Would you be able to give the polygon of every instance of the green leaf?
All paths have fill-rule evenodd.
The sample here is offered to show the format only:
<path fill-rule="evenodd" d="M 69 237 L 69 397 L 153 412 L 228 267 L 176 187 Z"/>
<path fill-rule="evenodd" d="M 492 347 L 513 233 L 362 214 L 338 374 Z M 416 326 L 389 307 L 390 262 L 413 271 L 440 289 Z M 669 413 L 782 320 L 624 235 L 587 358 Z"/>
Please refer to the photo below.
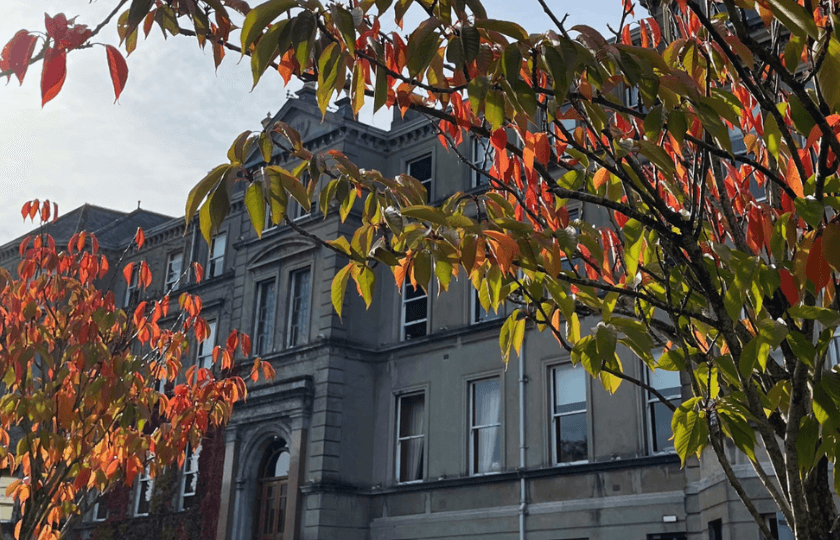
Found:
<path fill-rule="evenodd" d="M 767 0 L 770 7 L 773 12 L 783 25 L 794 34 L 801 37 L 807 36 L 815 40 L 819 40 L 819 30 L 811 14 L 806 11 L 803 7 L 793 0 Z"/>
<path fill-rule="evenodd" d="M 247 189 L 244 198 L 244 203 L 250 217 L 253 226 L 259 238 L 261 237 L 265 223 L 265 216 L 266 206 L 263 193 L 263 185 L 259 182 L 253 182 Z"/>
<path fill-rule="evenodd" d="M 199 212 L 200 229 L 208 245 L 210 245 L 214 231 L 218 230 L 218 226 L 222 223 L 229 210 L 229 201 L 227 189 L 220 186 L 211 193 L 207 200 L 202 206 Z"/>
<path fill-rule="evenodd" d="M 200 181 L 193 188 L 190 192 L 187 198 L 185 214 L 185 218 L 187 226 L 194 215 L 200 204 L 211 190 L 231 167 L 229 164 L 223 164 L 218 166 L 211 171 Z"/>
<path fill-rule="evenodd" d="M 840 325 L 840 313 L 830 309 L 814 306 L 799 305 L 788 309 L 788 313 L 793 317 L 811 320 L 817 320 L 825 327 L 835 327 Z"/>
<path fill-rule="evenodd" d="M 493 131 L 497 130 L 504 125 L 506 115 L 505 112 L 505 97 L 502 92 L 491 88 L 487 93 L 485 107 L 485 117 L 490 124 Z"/>
<path fill-rule="evenodd" d="M 774 116 L 768 114 L 764 122 L 764 138 L 768 150 L 775 159 L 778 161 L 781 147 L 781 133 Z"/>
<path fill-rule="evenodd" d="M 318 79 L 318 87 L 316 93 L 318 105 L 324 116 L 333 93 L 336 80 L 339 70 L 339 63 L 341 59 L 340 48 L 337 43 L 331 41 L 322 52 L 319 58 L 318 64 L 319 68 Z"/>
<path fill-rule="evenodd" d="M 661 133 L 663 116 L 662 113 L 662 105 L 660 104 L 651 109 L 645 117 L 643 123 L 645 135 L 648 140 L 654 143 L 658 143 L 658 140 Z"/>
<path fill-rule="evenodd" d="M 685 351 L 681 348 L 675 348 L 666 352 L 659 357 L 656 363 L 656 368 L 668 371 L 681 371 L 685 369 Z"/>
<path fill-rule="evenodd" d="M 259 136 L 258 143 L 263 159 L 266 163 L 270 163 L 272 155 L 273 147 L 273 143 L 269 134 L 262 131 Z"/>
<path fill-rule="evenodd" d="M 837 74 L 840 73 L 840 44 L 834 37 L 830 37 L 829 40 L 827 53 L 824 55 L 822 64 L 817 74 L 817 80 L 823 96 L 832 111 L 837 111 L 840 107 L 840 84 L 837 84 Z"/>
<path fill-rule="evenodd" d="M 513 22 L 504 20 L 483 19 L 475 21 L 475 27 L 501 33 L 520 41 L 528 41 L 528 34 L 521 26 Z"/>
<path fill-rule="evenodd" d="M 285 12 L 298 5 L 295 0 L 270 0 L 251 9 L 248 13 L 243 23 L 240 35 L 242 52 L 243 56 L 250 46 L 254 42 L 268 24 Z"/>
<path fill-rule="evenodd" d="M 263 36 L 260 40 L 251 56 L 251 64 L 253 79 L 253 87 L 255 87 L 271 61 L 278 55 L 279 37 L 281 33 L 288 24 L 289 20 L 282 20 L 272 26 Z"/>
<path fill-rule="evenodd" d="M 333 6 L 334 20 L 336 26 L 340 32 L 351 55 L 355 52 L 355 45 L 356 35 L 355 26 L 352 14 L 341 6 L 337 4 Z"/>
<path fill-rule="evenodd" d="M 808 471 L 813 467 L 816 455 L 817 446 L 819 438 L 819 424 L 812 416 L 806 416 L 801 419 L 798 433 L 796 435 L 796 448 L 798 457 L 800 472 Z"/>
<path fill-rule="evenodd" d="M 343 301 L 350 272 L 354 264 L 351 262 L 336 273 L 331 285 L 331 296 L 332 304 L 336 312 L 341 319 L 342 313 Z"/>
<path fill-rule="evenodd" d="M 410 77 L 415 77 L 429 66 L 433 57 L 437 53 L 440 38 L 437 29 L 439 22 L 436 18 L 432 17 L 419 25 L 409 38 L 406 51 L 407 58 L 406 60 L 408 71 Z"/>
<path fill-rule="evenodd" d="M 461 30 L 460 40 L 462 42 L 464 54 L 464 59 L 468 64 L 477 58 L 480 48 L 480 34 L 476 28 L 472 26 L 464 26 Z"/>
<path fill-rule="evenodd" d="M 303 10 L 295 19 L 294 25 L 292 31 L 292 42 L 294 46 L 296 59 L 300 67 L 301 71 L 307 69 L 315 37 L 316 21 L 314 15 L 308 10 Z"/>
<path fill-rule="evenodd" d="M 278 166 L 270 166 L 265 168 L 266 174 L 279 177 L 284 189 L 289 192 L 292 196 L 301 206 L 306 213 L 310 212 L 311 206 L 311 201 L 309 198 L 307 190 L 299 180 L 289 172 Z"/>
<path fill-rule="evenodd" d="M 701 398 L 695 397 L 680 405 L 674 413 L 672 419 L 672 431 L 674 435 L 675 450 L 681 459 L 683 468 L 689 455 L 694 454 L 699 454 L 706 445 L 708 437 L 708 428 L 706 424 L 704 412 L 695 410 L 695 406 Z"/>
<path fill-rule="evenodd" d="M 231 163 L 234 164 L 242 163 L 245 157 L 244 152 L 246 142 L 251 134 L 251 131 L 245 131 L 238 136 L 228 150 L 227 156 Z"/>
<path fill-rule="evenodd" d="M 381 67 L 376 67 L 376 75 L 374 97 L 374 112 L 378 111 L 387 101 L 388 95 L 388 78 L 386 70 Z"/>
<path fill-rule="evenodd" d="M 353 267 L 358 269 L 358 273 L 354 272 L 352 274 L 357 284 L 359 293 L 365 301 L 367 310 L 370 306 L 373 295 L 373 291 L 375 283 L 375 274 L 372 269 L 365 264 L 360 265 L 362 266 L 356 265 Z"/>
<path fill-rule="evenodd" d="M 634 280 L 637 274 L 638 264 L 639 258 L 643 244 L 643 227 L 641 223 L 634 219 L 629 219 L 623 228 L 623 232 L 626 238 L 624 253 L 626 272 L 629 280 Z"/>
<path fill-rule="evenodd" d="M 504 49 L 501 60 L 502 72 L 505 78 L 512 83 L 519 79 L 519 75 L 522 65 L 522 54 L 519 48 L 516 44 L 510 44 Z"/>
<path fill-rule="evenodd" d="M 512 331 L 512 344 L 517 353 L 518 356 L 521 356 L 521 351 L 525 333 L 526 323 L 526 319 L 524 318 L 520 318 L 514 323 Z"/>
<path fill-rule="evenodd" d="M 267 177 L 269 184 L 268 194 L 270 209 L 271 220 L 274 225 L 278 225 L 284 218 L 288 204 L 288 198 L 285 190 L 283 186 L 281 175 L 270 167 L 265 169 L 265 176 Z"/>
<path fill-rule="evenodd" d="M 488 92 L 490 83 L 489 78 L 484 76 L 474 77 L 468 84 L 467 87 L 470 103 L 473 111 L 480 111 Z"/>
<path fill-rule="evenodd" d="M 401 210 L 401 214 L 406 217 L 423 220 L 443 226 L 448 226 L 447 217 L 441 210 L 430 206 L 422 205 L 413 205 L 405 207 Z"/>
<path fill-rule="evenodd" d="M 688 129 L 686 117 L 680 110 L 673 110 L 668 113 L 667 124 L 668 131 L 681 145 L 683 142 Z"/>

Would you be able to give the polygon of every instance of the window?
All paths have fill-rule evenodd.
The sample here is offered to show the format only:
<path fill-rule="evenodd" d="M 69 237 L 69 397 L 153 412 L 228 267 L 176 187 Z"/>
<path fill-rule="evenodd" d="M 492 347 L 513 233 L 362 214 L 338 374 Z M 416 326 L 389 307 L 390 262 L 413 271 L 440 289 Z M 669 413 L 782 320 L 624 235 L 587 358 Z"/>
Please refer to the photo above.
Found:
<path fill-rule="evenodd" d="M 569 365 L 552 369 L 552 393 L 553 399 L 552 422 L 553 460 L 555 464 L 568 463 L 586 461 L 588 457 L 588 439 L 586 373 L 582 368 L 576 369 Z"/>
<path fill-rule="evenodd" d="M 423 185 L 427 192 L 427 200 L 432 200 L 432 157 L 430 153 L 428 155 L 412 161 L 407 164 L 407 174 L 419 181 Z"/>
<path fill-rule="evenodd" d="M 641 110 L 641 102 L 639 88 L 634 86 L 625 86 L 625 104 L 628 108 Z"/>
<path fill-rule="evenodd" d="M 723 540 L 722 531 L 722 519 L 716 519 L 708 522 L 708 534 L 709 540 Z"/>
<path fill-rule="evenodd" d="M 772 540 L 794 540 L 793 532 L 787 523 L 783 513 L 779 512 L 762 515 L 772 535 Z M 762 540 L 767 540 L 760 532 L 758 537 Z"/>
<path fill-rule="evenodd" d="M 500 438 L 501 434 L 500 407 L 501 394 L 500 387 L 500 379 L 497 377 L 470 383 L 469 409 L 470 425 L 469 440 L 470 474 L 479 474 L 497 472 L 501 471 L 501 457 Z"/>
<path fill-rule="evenodd" d="M 209 330 L 207 339 L 198 344 L 196 360 L 196 366 L 199 368 L 211 369 L 213 361 L 212 355 L 216 342 L 216 333 L 217 325 L 216 321 L 208 321 L 208 328 Z"/>
<path fill-rule="evenodd" d="M 275 280 L 271 279 L 257 283 L 257 297 L 254 334 L 255 338 L 255 354 L 260 355 L 268 353 L 272 351 L 273 343 L 274 325 L 275 305 Z"/>
<path fill-rule="evenodd" d="M 424 434 L 425 406 L 425 393 L 416 393 L 399 397 L 397 401 L 397 443 L 396 462 L 397 482 L 409 482 L 422 480 L 424 476 L 424 448 L 425 438 Z"/>
<path fill-rule="evenodd" d="M 135 305 L 139 302 L 140 293 L 138 279 L 139 281 L 139 263 L 135 263 L 132 267 L 131 277 L 128 283 L 124 300 L 124 307 L 127 307 Z"/>
<path fill-rule="evenodd" d="M 310 269 L 307 268 L 289 273 L 289 306 L 287 336 L 287 347 L 293 347 L 308 342 L 308 330 L 310 298 Z"/>
<path fill-rule="evenodd" d="M 166 278 L 164 288 L 165 292 L 173 290 L 178 282 L 179 282 L 182 270 L 183 258 L 183 253 L 172 253 L 167 257 Z"/>
<path fill-rule="evenodd" d="M 191 509 L 197 500 L 197 483 L 199 471 L 199 457 L 201 450 L 201 444 L 193 451 L 188 444 L 185 454 L 185 458 L 181 477 L 180 498 L 180 510 Z"/>
<path fill-rule="evenodd" d="M 139 473 L 136 480 L 137 484 L 134 511 L 134 516 L 145 516 L 149 514 L 154 487 L 154 479 L 149 476 L 149 467 L 147 464 L 143 471 Z"/>
<path fill-rule="evenodd" d="M 672 437 L 671 422 L 674 413 L 654 395 L 650 391 L 645 391 L 647 404 L 648 426 L 650 453 L 656 453 L 674 450 L 673 441 L 668 440 Z M 676 406 L 681 405 L 681 391 L 680 372 L 668 371 L 658 369 L 652 372 L 646 369 L 648 384 L 666 397 L 670 403 Z"/>
<path fill-rule="evenodd" d="M 283 540 L 285 531 L 285 515 L 288 492 L 288 476 L 290 465 L 290 455 L 285 441 L 277 437 L 267 448 L 260 464 L 256 500 L 257 511 L 255 528 L 257 540 Z"/>
<path fill-rule="evenodd" d="M 495 152 L 490 142 L 490 138 L 482 138 L 474 137 L 472 140 L 472 163 L 480 170 L 485 171 L 489 171 L 493 165 Z M 489 184 L 489 179 L 486 175 L 478 173 L 477 171 L 470 169 L 472 181 L 472 187 L 476 187 L 485 184 Z"/>
<path fill-rule="evenodd" d="M 414 338 L 425 336 L 427 332 L 428 306 L 428 298 L 426 293 L 420 286 L 414 287 L 409 284 L 405 284 L 402 293 L 402 340 L 408 340 Z"/>
<path fill-rule="evenodd" d="M 288 201 L 287 214 L 289 219 L 296 220 L 309 215 L 309 212 L 305 212 L 303 208 L 293 197 L 289 196 Z M 304 187 L 308 187 L 310 180 L 310 176 L 309 172 L 304 172 L 301 177 L 300 180 Z"/>
<path fill-rule="evenodd" d="M 91 512 L 91 519 L 96 522 L 106 521 L 108 517 L 107 495 L 99 495 L 95 503 Z"/>
<path fill-rule="evenodd" d="M 208 278 L 212 278 L 221 275 L 224 271 L 224 259 L 226 244 L 226 233 L 222 233 L 216 235 L 212 240 L 208 254 L 207 275 Z"/>
<path fill-rule="evenodd" d="M 570 271 L 574 268 L 578 270 L 578 272 L 583 272 L 584 270 L 581 259 L 577 258 L 570 259 L 564 255 L 560 266 L 562 270 Z M 567 206 L 566 209 L 569 216 L 569 227 L 572 227 L 578 234 L 579 232 L 578 227 L 574 226 L 573 222 L 577 220 L 582 219 L 581 214 L 581 207 L 571 207 Z"/>

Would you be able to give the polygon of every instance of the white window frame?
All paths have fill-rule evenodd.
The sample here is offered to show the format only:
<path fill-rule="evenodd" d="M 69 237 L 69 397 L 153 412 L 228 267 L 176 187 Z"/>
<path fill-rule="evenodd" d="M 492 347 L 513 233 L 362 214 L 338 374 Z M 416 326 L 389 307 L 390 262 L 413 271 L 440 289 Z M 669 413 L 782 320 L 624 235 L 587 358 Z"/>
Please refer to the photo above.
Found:
<path fill-rule="evenodd" d="M 215 348 L 216 342 L 217 327 L 218 325 L 216 320 L 207 321 L 207 323 L 209 330 L 207 339 L 197 344 L 196 365 L 197 368 L 201 368 L 212 369 L 213 363 L 213 349 Z"/>
<path fill-rule="evenodd" d="M 428 430 L 428 405 L 427 392 L 424 390 L 410 391 L 397 394 L 396 399 L 395 449 L 395 465 L 394 474 L 397 483 L 402 484 L 420 483 L 424 481 L 427 475 L 427 444 L 426 434 Z M 421 478 L 410 480 L 402 480 L 400 477 L 401 461 L 400 456 L 402 443 L 405 441 L 414 440 L 421 439 L 423 451 L 422 462 L 422 473 Z M 402 400 L 423 395 L 423 434 L 400 437 L 400 431 L 402 407 Z"/>
<path fill-rule="evenodd" d="M 425 324 L 425 330 L 423 336 L 417 336 L 418 339 L 429 335 L 429 311 L 430 305 L 428 292 L 424 290 L 419 284 L 415 289 L 408 281 L 403 285 L 401 299 L 400 337 L 400 341 L 406 341 L 414 338 L 406 337 L 406 325 L 416 325 Z M 409 322 L 406 321 L 406 306 L 410 303 L 419 301 L 423 299 L 426 303 L 426 317 Z M 415 293 L 418 291 L 424 293 L 412 298 L 407 298 L 407 292 L 410 286 Z"/>
<path fill-rule="evenodd" d="M 288 275 L 288 312 L 286 330 L 286 348 L 291 348 L 308 343 L 310 324 L 312 289 L 312 267 L 306 266 L 290 271 Z M 296 287 L 298 284 L 298 280 L 302 275 L 306 275 L 308 280 L 306 289 L 300 297 L 296 297 Z M 293 335 L 296 308 L 295 303 L 297 299 L 301 301 L 297 308 L 299 310 L 305 301 L 306 313 L 299 313 L 298 322 L 298 333 Z M 291 339 L 296 335 L 296 339 Z"/>
<path fill-rule="evenodd" d="M 220 232 L 213 237 L 208 251 L 207 268 L 207 277 L 212 278 L 221 275 L 224 271 L 224 264 L 227 239 L 226 240 L 227 232 Z M 217 253 L 217 247 L 221 245 L 220 253 Z"/>
<path fill-rule="evenodd" d="M 655 432 L 653 409 L 656 404 L 660 403 L 660 399 L 646 389 L 642 389 L 645 397 L 645 417 L 647 436 L 648 454 L 653 455 L 672 453 L 676 451 L 673 445 L 664 447 L 661 449 L 655 449 L 654 430 Z M 677 401 L 677 407 L 681 402 L 681 383 L 675 392 L 668 394 L 663 394 L 670 402 Z M 662 393 L 663 388 L 656 388 L 651 381 L 651 370 L 642 364 L 642 368 L 645 372 L 645 382 Z M 659 355 L 655 355 L 657 361 Z"/>
<path fill-rule="evenodd" d="M 109 515 L 109 511 L 106 503 L 102 499 L 101 501 L 102 495 L 97 495 L 97 499 L 92 509 L 91 514 L 91 521 L 96 522 L 102 522 L 107 521 Z M 102 508 L 104 508 L 105 512 L 104 516 L 100 516 L 99 511 Z"/>
<path fill-rule="evenodd" d="M 489 172 L 493 165 L 495 154 L 495 149 L 491 144 L 489 138 L 471 137 L 471 150 L 472 164 L 480 170 Z M 489 185 L 490 181 L 487 176 L 476 171 L 470 168 L 471 182 L 471 188 Z"/>
<path fill-rule="evenodd" d="M 183 268 L 183 252 L 171 252 L 167 257 L 165 281 L 164 286 L 164 291 L 168 292 L 175 289 L 176 284 L 179 282 Z"/>
<path fill-rule="evenodd" d="M 179 502 L 178 506 L 179 510 L 185 510 L 184 502 L 186 498 L 197 496 L 197 486 L 199 471 L 199 459 L 202 448 L 201 444 L 193 451 L 189 444 L 185 451 L 185 458 L 181 473 L 179 495 Z M 192 484 L 190 486 L 190 479 Z"/>
<path fill-rule="evenodd" d="M 550 448 L 551 450 L 551 461 L 554 466 L 566 466 L 578 464 L 588 463 L 591 446 L 589 409 L 590 395 L 587 375 L 582 366 L 576 368 L 571 364 L 552 365 L 549 370 L 550 378 L 550 412 L 551 424 L 550 428 L 551 440 Z M 586 420 L 587 441 L 586 448 L 587 458 L 583 460 L 579 460 L 566 462 L 558 460 L 557 435 L 557 419 L 563 416 L 567 416 L 584 413 Z M 583 378 L 585 397 L 584 408 L 560 413 L 556 412 L 557 393 L 556 382 L 556 373 L 559 371 L 571 371 L 577 369 L 583 373 Z"/>
<path fill-rule="evenodd" d="M 427 192 L 427 201 L 431 201 L 433 200 L 434 174 L 434 168 L 435 164 L 433 152 L 427 152 L 407 160 L 406 159 L 405 166 L 406 173 L 419 181 L 425 188 Z M 414 176 L 411 172 L 412 165 L 425 159 L 428 158 L 430 163 L 430 175 L 428 179 L 422 180 Z"/>
<path fill-rule="evenodd" d="M 152 499 L 154 492 L 154 478 L 151 478 L 149 474 L 149 467 L 147 463 L 137 477 L 137 487 L 135 490 L 135 496 L 133 512 L 133 516 L 137 517 L 148 516 L 150 512 Z M 150 507 L 148 512 L 139 514 L 141 497 L 145 495 Z M 147 484 L 147 487 L 142 487 Z"/>
<path fill-rule="evenodd" d="M 495 376 L 473 380 L 468 383 L 469 391 L 469 406 L 468 415 L 469 431 L 468 435 L 469 439 L 468 445 L 469 455 L 469 467 L 470 475 L 478 475 L 497 474 L 502 471 L 502 458 L 503 452 L 502 441 L 502 400 L 503 398 L 501 377 Z M 498 385 L 499 400 L 498 409 L 498 422 L 490 424 L 476 425 L 473 423 L 475 419 L 475 399 L 476 385 L 494 380 Z M 498 470 L 484 471 L 477 471 L 475 466 L 477 457 L 476 437 L 481 430 L 497 428 L 497 443 L 499 446 L 499 457 Z"/>
<path fill-rule="evenodd" d="M 254 354 L 259 355 L 270 354 L 274 349 L 274 336 L 276 329 L 277 283 L 276 278 L 270 278 L 256 282 L 255 298 L 254 327 Z M 263 303 L 265 299 L 263 286 L 269 286 L 270 284 L 273 289 L 273 298 L 271 301 L 272 306 L 265 306 L 266 315 L 266 319 L 261 319 L 260 315 L 263 310 Z M 266 323 L 265 333 L 261 334 L 259 330 L 262 322 Z M 264 334 L 266 337 L 266 346 L 261 345 L 260 339 Z"/>

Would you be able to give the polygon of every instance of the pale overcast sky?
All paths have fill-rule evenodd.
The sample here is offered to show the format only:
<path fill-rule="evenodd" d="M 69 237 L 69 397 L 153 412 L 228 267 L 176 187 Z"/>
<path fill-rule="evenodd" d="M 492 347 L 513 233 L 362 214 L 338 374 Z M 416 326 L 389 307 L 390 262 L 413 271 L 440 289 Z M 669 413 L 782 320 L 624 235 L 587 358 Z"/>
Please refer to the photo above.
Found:
<path fill-rule="evenodd" d="M 260 129 L 259 121 L 282 106 L 287 91 L 278 75 L 269 71 L 252 93 L 249 61 L 230 51 L 215 74 L 211 49 L 200 50 L 194 38 L 176 36 L 164 41 L 156 26 L 146 41 L 141 37 L 135 52 L 128 58 L 129 76 L 125 90 L 115 105 L 103 46 L 68 54 L 67 77 L 62 92 L 42 109 L 40 105 L 40 63 L 30 67 L 22 87 L 13 76 L 11 83 L 0 86 L 0 245 L 33 228 L 31 222 L 23 223 L 19 210 L 24 201 L 36 198 L 57 201 L 61 213 L 88 203 L 130 212 L 140 201 L 143 208 L 174 216 L 182 216 L 187 192 L 209 169 L 224 161 L 227 148 L 240 131 Z M 78 17 L 77 22 L 95 26 L 116 3 L 112 0 L 4 0 L 4 15 L 0 20 L 0 48 L 21 28 L 44 32 L 44 12 Z M 559 17 L 569 12 L 568 25 L 587 24 L 603 31 L 607 23 L 617 24 L 622 0 L 593 0 L 586 2 L 548 1 Z M 514 19 L 531 32 L 540 32 L 553 27 L 536 0 L 485 0 L 490 17 Z M 119 44 L 114 23 L 96 37 L 101 43 Z M 362 112 L 362 121 L 372 121 L 371 115 Z"/>

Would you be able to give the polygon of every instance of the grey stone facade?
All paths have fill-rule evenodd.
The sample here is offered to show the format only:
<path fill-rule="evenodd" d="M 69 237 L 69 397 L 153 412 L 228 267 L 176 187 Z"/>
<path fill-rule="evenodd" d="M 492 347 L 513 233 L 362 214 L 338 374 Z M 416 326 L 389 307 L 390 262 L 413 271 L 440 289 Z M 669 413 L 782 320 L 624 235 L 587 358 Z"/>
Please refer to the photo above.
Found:
<path fill-rule="evenodd" d="M 552 338 L 529 328 L 522 354 L 506 367 L 500 359 L 498 336 L 503 317 L 474 321 L 474 291 L 463 273 L 444 294 L 430 289 L 425 335 L 403 340 L 404 302 L 387 271 L 378 269 L 374 303 L 368 310 L 350 286 L 341 320 L 331 307 L 330 284 L 335 273 L 347 261 L 284 226 L 272 227 L 258 240 L 239 196 L 218 235 L 224 235 L 223 266 L 200 284 L 180 283 L 177 288 L 201 294 L 205 318 L 217 322 L 216 341 L 221 344 L 233 327 L 249 333 L 256 345 L 261 323 L 270 322 L 262 357 L 276 368 L 276 379 L 250 385 L 248 400 L 238 405 L 224 434 L 223 468 L 200 471 L 200 475 L 220 475 L 218 499 L 216 531 L 201 534 L 217 540 L 250 540 L 257 537 L 262 457 L 280 441 L 289 449 L 284 539 L 392 540 L 462 538 L 550 540 L 573 539 L 608 540 L 705 539 L 716 533 L 713 522 L 720 519 L 721 539 L 760 540 L 758 530 L 712 459 L 694 460 L 683 469 L 673 451 L 653 452 L 648 399 L 642 390 L 625 383 L 615 395 L 608 395 L 597 382 L 585 377 L 585 410 L 575 418 L 587 439 L 574 462 L 557 464 L 552 410 L 559 393 L 552 378 L 555 368 L 571 367 L 570 360 Z M 433 127 L 423 117 L 396 118 L 389 132 L 356 122 L 345 102 L 322 120 L 312 93 L 305 89 L 270 120 L 286 122 L 300 132 L 306 147 L 313 151 L 340 150 L 361 167 L 378 169 L 388 177 L 404 171 L 411 160 L 431 156 L 431 199 L 436 202 L 457 191 L 474 190 L 471 172 L 437 141 Z M 209 248 L 180 217 L 146 229 L 148 247 L 125 260 L 147 260 L 157 278 L 152 292 L 163 292 L 168 256 L 181 253 L 185 264 L 196 260 L 208 268 Z M 491 461 L 492 472 L 478 474 L 472 416 L 474 382 L 497 380 L 498 452 Z M 324 239 L 352 232 L 354 215 L 343 225 L 335 212 L 319 208 L 296 223 Z M 400 482 L 398 463 L 401 445 L 411 446 L 411 472 L 420 479 Z M 411 438 L 401 435 L 398 417 L 411 396 L 423 396 L 412 402 Z M 293 284 L 298 271 L 308 271 L 308 298 L 297 305 Z M 762 512 L 775 512 L 757 481 L 746 481 Z M 622 358 L 631 375 L 642 377 L 641 364 L 628 353 Z M 738 473 L 748 479 L 752 471 L 732 453 Z M 274 297 L 267 311 L 259 298 L 272 287 Z M 582 208 L 583 219 L 601 220 L 595 209 Z M 292 159 L 280 153 L 272 161 L 291 168 Z M 116 295 L 125 295 L 125 283 L 117 279 Z"/>

